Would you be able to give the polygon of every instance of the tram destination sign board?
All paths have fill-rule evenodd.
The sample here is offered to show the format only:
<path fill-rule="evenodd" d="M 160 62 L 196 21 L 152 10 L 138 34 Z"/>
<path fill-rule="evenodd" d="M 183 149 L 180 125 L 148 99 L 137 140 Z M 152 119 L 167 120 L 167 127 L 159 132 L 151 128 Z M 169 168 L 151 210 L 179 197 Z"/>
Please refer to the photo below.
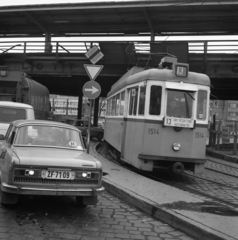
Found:
<path fill-rule="evenodd" d="M 177 127 L 190 128 L 194 128 L 194 120 L 192 119 L 183 118 L 169 117 L 165 117 L 164 120 L 164 126 L 172 126 Z"/>

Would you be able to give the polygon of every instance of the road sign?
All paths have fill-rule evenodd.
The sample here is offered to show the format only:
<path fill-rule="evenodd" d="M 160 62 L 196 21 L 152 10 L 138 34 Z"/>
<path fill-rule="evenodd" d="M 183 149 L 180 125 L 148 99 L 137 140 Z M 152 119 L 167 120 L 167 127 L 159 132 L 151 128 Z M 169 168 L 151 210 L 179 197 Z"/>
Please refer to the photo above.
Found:
<path fill-rule="evenodd" d="M 104 55 L 95 44 L 85 55 L 91 62 L 92 63 L 94 64 L 98 62 Z"/>
<path fill-rule="evenodd" d="M 89 99 L 93 99 L 97 98 L 100 94 L 101 92 L 101 88 L 99 84 L 97 82 L 93 81 L 89 81 L 85 83 L 83 87 L 83 94 Z"/>
<path fill-rule="evenodd" d="M 85 69 L 88 75 L 92 81 L 96 79 L 96 78 L 99 74 L 103 68 L 105 66 L 101 65 L 94 65 L 84 64 Z"/>

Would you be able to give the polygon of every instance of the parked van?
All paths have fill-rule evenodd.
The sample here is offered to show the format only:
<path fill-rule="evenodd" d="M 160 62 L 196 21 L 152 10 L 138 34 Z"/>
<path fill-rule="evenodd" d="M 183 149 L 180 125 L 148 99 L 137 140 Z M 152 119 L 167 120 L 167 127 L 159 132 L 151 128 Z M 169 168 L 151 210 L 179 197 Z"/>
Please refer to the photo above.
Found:
<path fill-rule="evenodd" d="M 34 110 L 32 106 L 27 104 L 20 103 L 7 101 L 0 101 L 0 134 L 6 135 L 5 134 L 10 124 L 10 122 L 11 122 L 15 120 L 24 119 L 34 120 L 35 118 Z"/>

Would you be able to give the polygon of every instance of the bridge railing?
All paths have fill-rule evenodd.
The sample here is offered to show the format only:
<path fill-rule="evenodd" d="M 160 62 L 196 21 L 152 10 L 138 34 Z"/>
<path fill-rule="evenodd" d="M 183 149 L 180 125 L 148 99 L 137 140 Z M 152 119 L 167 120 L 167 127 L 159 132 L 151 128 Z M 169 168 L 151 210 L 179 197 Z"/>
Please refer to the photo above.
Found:
<path fill-rule="evenodd" d="M 99 46 L 99 42 L 92 42 L 70 41 L 53 41 L 49 42 L 43 41 L 0 41 L 0 54 L 13 53 L 27 54 L 30 53 L 66 53 L 70 54 L 77 53 L 86 53 L 91 47 L 91 46 L 95 45 Z M 238 53 L 238 41 L 234 40 L 213 40 L 211 41 L 185 41 L 189 43 L 188 44 L 189 53 L 193 53 L 202 54 L 206 53 L 210 54 L 221 53 L 235 54 Z M 134 41 L 135 51 L 140 52 L 150 52 L 150 42 L 138 42 Z M 166 46 L 166 41 L 162 42 L 153 42 L 156 43 L 160 43 Z M 179 42 L 185 42 L 184 40 Z M 128 42 L 128 44 L 132 43 L 132 42 Z"/>

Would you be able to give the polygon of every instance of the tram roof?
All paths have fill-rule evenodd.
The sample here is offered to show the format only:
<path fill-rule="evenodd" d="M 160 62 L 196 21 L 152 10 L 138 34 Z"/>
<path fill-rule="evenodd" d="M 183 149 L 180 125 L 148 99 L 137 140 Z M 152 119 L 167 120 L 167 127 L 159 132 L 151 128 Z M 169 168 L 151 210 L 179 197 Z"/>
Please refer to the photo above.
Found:
<path fill-rule="evenodd" d="M 130 85 L 148 80 L 156 80 L 160 79 L 160 81 L 167 81 L 171 82 L 176 81 L 181 81 L 187 83 L 210 86 L 210 78 L 206 75 L 201 73 L 189 72 L 188 73 L 188 77 L 176 77 L 173 71 L 174 70 L 166 69 L 156 69 L 156 68 L 144 70 L 143 72 L 143 69 L 135 68 L 136 69 L 131 69 L 129 72 L 124 75 L 112 86 L 110 91 L 107 96 L 109 97 L 117 92 L 121 89 L 129 85 Z"/>

